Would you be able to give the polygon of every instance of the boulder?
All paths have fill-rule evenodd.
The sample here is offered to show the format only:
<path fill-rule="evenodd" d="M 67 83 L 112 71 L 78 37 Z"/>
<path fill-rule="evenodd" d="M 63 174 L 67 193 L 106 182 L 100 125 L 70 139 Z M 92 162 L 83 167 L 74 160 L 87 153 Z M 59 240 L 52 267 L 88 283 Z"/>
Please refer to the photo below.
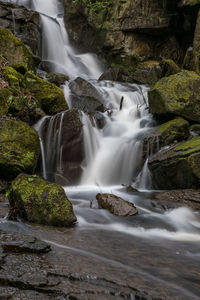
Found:
<path fill-rule="evenodd" d="M 69 77 L 67 75 L 63 74 L 58 74 L 51 73 L 47 74 L 46 78 L 49 82 L 54 84 L 59 87 L 64 84 L 65 84 L 66 81 L 69 81 Z"/>
<path fill-rule="evenodd" d="M 193 72 L 185 70 L 177 74 L 167 77 L 163 78 L 158 82 L 155 85 L 148 93 L 149 97 L 149 101 L 150 113 L 154 114 L 157 118 L 170 118 L 174 115 L 183 117 L 191 121 L 200 122 L 200 76 Z"/>
<path fill-rule="evenodd" d="M 71 99 L 72 105 L 72 107 L 82 110 L 86 112 L 92 112 L 99 111 L 103 112 L 104 110 L 104 106 L 103 108 L 104 101 L 102 96 L 96 88 L 92 83 L 82 78 L 78 77 L 74 81 L 70 82 L 69 87 L 71 91 L 72 95 Z"/>
<path fill-rule="evenodd" d="M 156 83 L 162 76 L 162 70 L 158 61 L 147 61 L 140 64 L 139 65 L 136 70 L 133 74 L 133 79 L 139 82 L 140 83 L 152 85 Z"/>
<path fill-rule="evenodd" d="M 36 167 L 38 159 L 40 152 L 40 147 L 38 135 L 36 131 L 28 126 L 26 123 L 12 119 L 0 117 L 0 176 L 5 179 L 10 179 L 15 178 L 18 174 L 22 172 L 33 173 Z"/>
<path fill-rule="evenodd" d="M 166 147 L 148 159 L 150 160 L 148 165 L 152 175 L 152 179 L 154 187 L 160 189 L 180 189 L 199 188 L 200 184 L 200 137 L 196 137 L 187 141 L 166 149 Z"/>
<path fill-rule="evenodd" d="M 138 214 L 138 212 L 135 206 L 131 203 L 121 198 L 111 194 L 102 194 L 98 193 L 96 197 L 99 205 L 103 208 L 108 210 L 113 214 L 119 216 L 132 216 Z"/>
<path fill-rule="evenodd" d="M 164 77 L 176 74 L 180 72 L 181 72 L 181 68 L 171 59 L 164 59 L 160 62 L 160 66 L 162 70 L 162 77 Z"/>
<path fill-rule="evenodd" d="M 35 55 L 40 55 L 40 45 L 41 37 L 40 22 L 40 18 L 39 13 L 29 10 L 23 6 L 19 6 L 18 4 L 14 3 L 10 3 L 7 1 L 0 1 L 0 26 L 1 26 L 12 31 L 12 32 L 16 36 L 24 43 L 29 46 Z"/>
<path fill-rule="evenodd" d="M 123 68 L 117 67 L 112 67 L 108 68 L 100 77 L 99 80 L 107 80 L 111 81 L 126 82 L 129 80 L 129 74 L 122 69 Z"/>
<path fill-rule="evenodd" d="M 24 63 L 26 63 L 29 69 L 35 71 L 40 61 L 39 57 L 35 56 L 31 51 L 29 48 L 28 48 L 17 38 L 7 29 L 0 27 L 0 41 L 1 39 L 0 48 L 0 56 L 4 57 L 8 62 L 10 66 L 11 65 L 23 62 Z"/>
<path fill-rule="evenodd" d="M 185 120 L 181 118 L 177 118 L 163 124 L 159 126 L 157 131 L 159 136 L 159 141 L 162 146 L 167 146 L 173 143 L 174 142 L 185 140 L 189 137 L 189 123 Z"/>
<path fill-rule="evenodd" d="M 65 99 L 63 91 L 54 84 L 44 80 L 30 72 L 25 73 L 25 83 L 26 87 L 32 94 L 36 98 L 40 105 L 42 110 L 47 114 L 52 115 L 57 113 L 68 109 L 68 105 Z"/>
<path fill-rule="evenodd" d="M 13 181 L 9 190 L 9 200 L 11 208 L 14 208 L 18 215 L 28 221 L 41 224 L 57 226 L 68 226 L 73 224 L 76 220 L 71 202 L 68 199 L 63 188 L 56 184 L 48 182 L 42 179 L 35 175 L 30 176 L 25 174 L 21 174 Z"/>

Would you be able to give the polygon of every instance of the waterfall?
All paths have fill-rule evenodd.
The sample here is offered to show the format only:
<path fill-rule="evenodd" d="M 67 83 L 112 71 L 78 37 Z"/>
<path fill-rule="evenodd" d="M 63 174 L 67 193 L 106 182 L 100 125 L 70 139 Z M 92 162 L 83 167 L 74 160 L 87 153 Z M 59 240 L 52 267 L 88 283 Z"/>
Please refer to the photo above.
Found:
<path fill-rule="evenodd" d="M 21 0 L 17 2 L 22 4 L 40 13 L 42 33 L 43 38 L 42 45 L 42 60 L 48 67 L 51 72 L 67 74 L 72 80 L 79 76 L 89 81 L 94 87 L 103 100 L 104 105 L 107 109 L 102 115 L 104 122 L 104 127 L 100 129 L 88 116 L 82 113 L 83 133 L 83 146 L 85 153 L 85 157 L 79 165 L 82 170 L 81 185 L 92 185 L 96 184 L 101 185 L 124 184 L 128 185 L 136 181 L 140 178 L 143 188 L 147 182 L 148 172 L 148 163 L 144 161 L 142 148 L 142 140 L 149 130 L 151 130 L 152 120 L 151 116 L 148 112 L 147 87 L 131 84 L 97 80 L 104 70 L 96 55 L 88 53 L 80 54 L 71 45 L 64 23 L 62 2 L 59 0 L 41 0 L 23 1 Z M 45 122 L 40 124 L 37 128 L 40 134 L 42 154 L 43 177 L 52 180 L 52 175 L 54 172 L 53 181 L 56 175 L 63 176 L 63 168 L 62 164 L 66 164 L 63 158 L 63 147 L 62 132 L 63 114 L 61 113 L 48 119 L 48 127 L 44 126 Z M 70 87 L 67 82 L 63 89 L 66 96 L 70 98 Z"/>

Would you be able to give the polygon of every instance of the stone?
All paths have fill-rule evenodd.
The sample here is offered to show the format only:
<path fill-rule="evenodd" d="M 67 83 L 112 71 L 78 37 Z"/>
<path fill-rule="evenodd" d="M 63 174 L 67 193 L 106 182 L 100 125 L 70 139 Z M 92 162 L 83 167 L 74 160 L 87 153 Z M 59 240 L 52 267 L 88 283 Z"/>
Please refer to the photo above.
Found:
<path fill-rule="evenodd" d="M 116 67 L 111 67 L 107 69 L 106 70 L 100 77 L 99 80 L 107 80 L 112 81 L 125 82 L 129 81 L 129 77 L 128 73 L 125 72 L 122 68 Z"/>
<path fill-rule="evenodd" d="M 66 81 L 69 81 L 69 77 L 67 75 L 63 74 L 58 74 L 51 73 L 47 74 L 46 78 L 49 82 L 54 84 L 59 87 L 64 84 L 65 84 Z"/>
<path fill-rule="evenodd" d="M 181 118 L 177 118 L 172 120 L 171 120 L 159 126 L 157 132 L 158 130 L 159 141 L 162 146 L 167 146 L 173 143 L 174 142 L 185 140 L 189 137 L 189 123 L 185 120 Z"/>
<path fill-rule="evenodd" d="M 15 208 L 17 214 L 24 219 L 30 222 L 41 224 L 56 226 L 67 226 L 71 225 L 76 222 L 76 218 L 74 214 L 72 204 L 68 199 L 63 188 L 56 184 L 48 182 L 35 175 L 29 176 L 31 175 L 21 174 L 12 182 L 9 192 L 8 196 L 11 208 Z"/>
<path fill-rule="evenodd" d="M 176 74 L 180 72 L 181 72 L 181 68 L 171 59 L 164 59 L 160 62 L 160 66 L 162 70 L 162 77 L 165 77 Z"/>
<path fill-rule="evenodd" d="M 140 83 L 146 84 L 153 85 L 162 77 L 162 70 L 158 61 L 146 61 L 140 64 L 139 65 L 136 70 L 133 74 L 133 79 Z"/>
<path fill-rule="evenodd" d="M 169 148 L 165 148 L 161 150 L 157 153 L 150 157 L 148 165 L 151 172 L 153 184 L 155 188 L 160 189 L 166 190 L 177 189 L 182 189 L 199 188 L 200 184 L 200 137 L 196 137 L 189 140 L 181 143 Z"/>
<path fill-rule="evenodd" d="M 154 115 L 159 118 L 170 118 L 174 115 L 183 117 L 191 121 L 200 122 L 200 76 L 193 72 L 185 70 L 177 74 L 167 77 L 163 78 L 158 82 L 155 85 L 148 93 L 149 97 L 149 104 L 150 112 Z"/>
<path fill-rule="evenodd" d="M 124 217 L 128 216 L 132 216 L 138 214 L 138 212 L 135 206 L 131 203 L 115 195 L 109 194 L 102 194 L 98 193 L 96 197 L 99 205 L 103 208 L 108 210 L 113 214 L 119 216 L 124 216 Z"/>
<path fill-rule="evenodd" d="M 63 91 L 54 84 L 44 80 L 30 72 L 25 73 L 25 84 L 27 89 L 32 93 L 39 103 L 42 110 L 47 114 L 52 115 L 62 111 L 64 111 L 68 109 L 68 105 L 65 99 Z"/>
<path fill-rule="evenodd" d="M 17 38 L 7 29 L 0 27 L 0 41 L 1 39 L 0 48 L 0 55 L 6 59 L 10 65 L 16 64 L 21 62 L 26 63 L 29 69 L 35 71 L 40 61 L 39 57 L 35 56 L 31 51 L 29 48 L 28 48 Z"/>
<path fill-rule="evenodd" d="M 33 173 L 36 167 L 38 159 L 40 153 L 40 149 L 39 138 L 37 132 L 26 124 L 26 123 L 12 119 L 0 117 L 0 176 L 4 179 L 11 179 L 15 178 L 18 174 L 22 172 Z"/>
<path fill-rule="evenodd" d="M 10 30 L 17 37 L 25 44 L 30 47 L 34 54 L 40 56 L 40 52 L 41 47 L 40 43 L 41 39 L 40 20 L 39 13 L 30 10 L 26 8 L 15 3 L 0 1 L 0 26 Z"/>

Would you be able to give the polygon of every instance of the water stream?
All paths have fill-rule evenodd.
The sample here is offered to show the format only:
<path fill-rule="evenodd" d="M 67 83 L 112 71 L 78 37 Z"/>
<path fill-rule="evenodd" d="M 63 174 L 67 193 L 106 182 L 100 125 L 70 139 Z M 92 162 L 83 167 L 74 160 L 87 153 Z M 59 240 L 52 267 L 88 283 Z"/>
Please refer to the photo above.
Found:
<path fill-rule="evenodd" d="M 99 264 L 103 262 L 106 266 L 103 272 L 114 272 L 111 266 L 113 262 L 121 264 L 117 272 L 124 272 L 124 266 L 131 268 L 131 272 L 126 269 L 127 274 L 136 270 L 145 271 L 145 276 L 153 289 L 154 282 L 158 289 L 170 290 L 176 281 L 177 299 L 197 299 L 200 294 L 200 289 L 194 279 L 198 277 L 200 257 L 200 215 L 184 207 L 166 209 L 163 205 L 152 201 L 151 180 L 148 168 L 148 157 L 143 157 L 142 148 L 142 138 L 148 134 L 154 124 L 152 117 L 148 112 L 147 87 L 110 81 L 97 81 L 103 70 L 101 63 L 94 54 L 87 53 L 81 54 L 71 46 L 63 18 L 63 8 L 60 1 L 50 0 L 15 1 L 37 11 L 41 14 L 41 23 L 43 35 L 42 60 L 49 64 L 52 72 L 67 74 L 72 82 L 78 76 L 89 81 L 101 96 L 108 110 L 101 114 L 104 124 L 103 128 L 99 128 L 96 122 L 83 113 L 81 118 L 83 125 L 83 145 L 85 156 L 80 165 L 82 171 L 78 185 L 65 186 L 66 193 L 73 204 L 78 220 L 77 226 L 68 231 L 56 230 L 22 224 L 16 226 L 15 230 L 34 234 L 48 241 L 63 251 L 71 250 L 83 254 L 88 259 L 94 255 L 96 260 Z M 42 174 L 45 179 L 52 179 L 49 174 L 55 174 L 54 178 L 63 177 L 64 154 L 62 144 L 62 136 L 64 112 L 52 117 L 45 117 L 36 124 L 35 128 L 39 132 L 42 156 L 41 165 Z M 105 210 L 99 209 L 95 195 L 100 192 L 106 192 L 113 193 L 135 204 L 139 212 L 138 216 L 130 218 L 122 218 L 114 216 Z M 127 192 L 124 186 L 132 185 L 140 189 L 141 193 Z M 67 100 L 71 92 L 67 82 L 64 88 Z M 0 226 L 13 228 L 13 224 L 4 220 Z M 120 100 L 124 97 L 123 104 L 120 110 Z M 192 270 L 190 276 L 183 276 L 190 270 Z M 125 275 L 123 280 L 128 280 Z M 44 127 L 46 133 L 44 137 Z"/>

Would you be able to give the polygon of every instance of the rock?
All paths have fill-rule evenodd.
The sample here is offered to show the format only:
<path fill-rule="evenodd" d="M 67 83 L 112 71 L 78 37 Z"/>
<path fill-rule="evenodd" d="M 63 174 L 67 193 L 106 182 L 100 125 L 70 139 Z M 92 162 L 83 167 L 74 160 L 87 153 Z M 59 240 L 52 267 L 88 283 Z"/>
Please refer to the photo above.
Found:
<path fill-rule="evenodd" d="M 12 235 L 4 233 L 3 232 L 4 239 L 3 237 L 3 241 L 1 244 L 4 253 L 34 253 L 39 254 L 44 253 L 48 253 L 51 249 L 50 245 L 49 245 L 45 242 L 41 241 L 34 237 L 25 235 L 22 237 L 21 235 L 17 234 L 16 233 Z"/>
<path fill-rule="evenodd" d="M 131 203 L 121 198 L 111 194 L 97 194 L 96 199 L 97 197 L 98 204 L 103 208 L 108 210 L 113 214 L 119 216 L 132 216 L 137 214 L 138 212 L 135 206 Z"/>
<path fill-rule="evenodd" d="M 54 84 L 59 87 L 64 84 L 65 84 L 66 81 L 69 81 L 69 77 L 67 75 L 63 74 L 59 74 L 49 73 L 46 77 L 49 82 Z"/>
<path fill-rule="evenodd" d="M 125 82 L 129 81 L 129 74 L 122 69 L 123 68 L 115 67 L 111 67 L 109 68 L 100 76 L 99 80 L 107 80 L 112 81 Z"/>
<path fill-rule="evenodd" d="M 34 96 L 40 104 L 41 107 L 43 111 L 47 114 L 51 115 L 68 109 L 68 105 L 66 101 L 62 90 L 56 86 L 56 85 L 46 81 L 28 71 L 25 75 L 25 81 L 26 87 Z"/>
<path fill-rule="evenodd" d="M 5 179 L 10 179 L 15 178 L 18 174 L 22 172 L 33 173 L 36 167 L 40 151 L 40 147 L 38 135 L 36 131 L 23 122 L 1 117 L 0 120 L 0 176 Z"/>
<path fill-rule="evenodd" d="M 200 124 L 192 124 L 194 125 L 190 126 L 189 130 L 190 130 L 191 135 L 197 136 L 200 135 Z"/>
<path fill-rule="evenodd" d="M 158 193 L 154 195 L 155 199 L 163 201 L 171 202 L 177 206 L 186 206 L 194 210 L 200 211 L 200 190 L 197 190 L 190 189 L 186 190 L 174 190 L 166 192 Z"/>
<path fill-rule="evenodd" d="M 26 63 L 29 69 L 35 71 L 36 68 L 40 62 L 40 59 L 32 53 L 30 49 L 29 49 L 17 38 L 7 29 L 0 27 L 0 41 L 1 39 L 0 48 L 0 55 L 6 59 L 10 65 L 16 64 L 21 62 Z"/>
<path fill-rule="evenodd" d="M 180 7 L 185 6 L 187 6 L 200 5 L 200 4 L 199 0 L 181 0 L 179 4 Z"/>
<path fill-rule="evenodd" d="M 25 75 L 26 72 L 28 72 L 28 67 L 25 63 L 21 62 L 21 63 L 14 64 L 12 67 L 19 73 L 22 73 L 20 74 Z"/>
<path fill-rule="evenodd" d="M 15 90 L 15 89 L 19 89 L 21 85 L 22 86 L 24 87 L 24 79 L 23 75 L 15 70 L 14 68 L 8 66 L 3 69 L 2 73 L 6 81 L 8 82 L 9 86 Z"/>
<path fill-rule="evenodd" d="M 173 143 L 174 142 L 185 140 L 189 137 L 189 123 L 185 120 L 181 118 L 177 118 L 160 125 L 158 129 L 159 141 L 162 146 L 167 146 Z"/>
<path fill-rule="evenodd" d="M 94 86 L 89 82 L 82 78 L 78 77 L 74 81 L 70 82 L 69 87 L 72 93 L 71 102 L 72 100 L 72 107 L 82 110 L 86 112 L 92 112 L 99 111 L 103 112 L 104 110 L 104 101 L 102 96 Z"/>
<path fill-rule="evenodd" d="M 0 26 L 1 26 L 10 30 L 24 43 L 29 46 L 35 55 L 40 55 L 40 43 L 41 39 L 40 22 L 40 17 L 38 13 L 27 9 L 24 7 L 20 6 L 15 3 L 12 3 L 0 1 Z"/>
<path fill-rule="evenodd" d="M 19 216 L 30 222 L 49 225 L 58 226 L 68 226 L 73 224 L 76 220 L 71 202 L 68 199 L 63 188 L 56 184 L 48 182 L 42 179 L 35 175 L 31 176 L 25 174 L 21 174 L 13 181 L 9 190 L 9 199 L 11 207 L 17 209 Z"/>
<path fill-rule="evenodd" d="M 7 88 L 2 88 L 4 89 L 0 89 L 0 115 L 6 115 L 8 113 L 9 105 L 9 100 L 12 95 L 11 91 Z"/>
<path fill-rule="evenodd" d="M 78 184 L 82 173 L 81 165 L 85 157 L 83 142 L 83 135 L 82 128 L 81 113 L 75 109 L 71 109 L 47 119 L 43 130 L 43 139 L 45 146 L 46 152 L 47 172 L 48 180 L 56 182 L 62 185 L 67 185 Z M 57 164 L 58 161 L 62 163 L 62 168 L 60 168 L 60 163 Z M 48 146 L 53 144 L 53 146 L 51 147 Z"/>
<path fill-rule="evenodd" d="M 165 148 L 160 151 L 149 159 L 149 168 L 151 172 L 152 176 L 152 180 L 155 188 L 167 190 L 165 189 L 183 189 L 198 188 L 200 183 L 200 137 L 195 137 L 195 138 L 166 149 Z"/>
<path fill-rule="evenodd" d="M 162 70 L 162 77 L 164 77 L 176 74 L 180 72 L 181 72 L 181 68 L 171 59 L 163 59 L 160 64 L 160 66 Z"/>
<path fill-rule="evenodd" d="M 150 112 L 159 118 L 168 118 L 174 115 L 183 117 L 189 120 L 199 122 L 200 120 L 200 76 L 193 72 L 189 71 L 183 71 L 178 74 L 163 78 L 158 82 L 156 84 L 148 93 L 149 97 L 149 102 Z"/>
<path fill-rule="evenodd" d="M 145 61 L 139 65 L 133 75 L 134 80 L 135 80 L 141 83 L 146 84 L 152 85 L 156 83 L 162 76 L 162 71 L 160 65 L 161 64 L 157 61 Z"/>

